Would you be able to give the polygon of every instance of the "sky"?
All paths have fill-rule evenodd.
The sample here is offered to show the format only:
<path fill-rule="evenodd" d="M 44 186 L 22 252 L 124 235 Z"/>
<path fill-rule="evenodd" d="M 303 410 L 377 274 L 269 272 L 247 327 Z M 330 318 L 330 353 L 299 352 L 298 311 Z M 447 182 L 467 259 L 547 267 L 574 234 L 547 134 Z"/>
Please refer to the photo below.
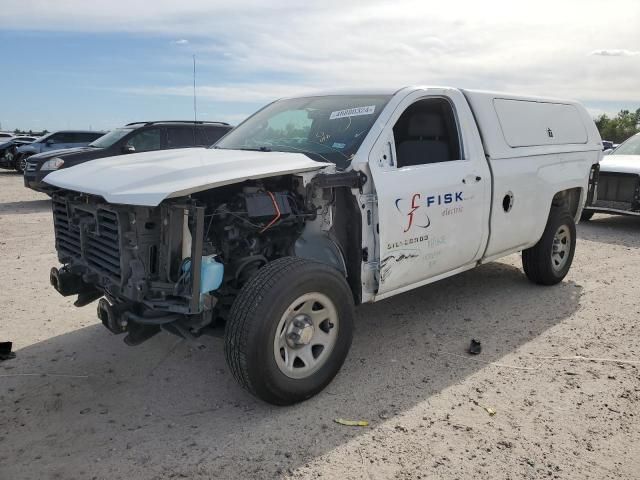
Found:
<path fill-rule="evenodd" d="M 0 122 L 2 129 L 51 130 L 73 128 L 107 130 L 132 121 L 193 118 L 193 58 L 195 54 L 198 119 L 236 123 L 276 98 L 336 88 L 399 87 L 407 85 L 439 85 L 578 99 L 595 115 L 640 108 L 640 0 L 575 0 L 391 1 L 308 0 L 304 2 L 241 0 L 113 0 L 107 1 L 65 0 L 0 0 Z"/>

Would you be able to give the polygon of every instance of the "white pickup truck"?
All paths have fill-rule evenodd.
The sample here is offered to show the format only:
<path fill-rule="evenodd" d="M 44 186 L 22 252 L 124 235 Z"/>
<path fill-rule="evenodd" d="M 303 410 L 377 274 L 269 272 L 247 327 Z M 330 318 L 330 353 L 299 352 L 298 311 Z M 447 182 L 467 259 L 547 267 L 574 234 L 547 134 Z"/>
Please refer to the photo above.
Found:
<path fill-rule="evenodd" d="M 340 370 L 351 344 L 355 305 L 381 300 L 464 271 L 509 254 L 522 251 L 524 271 L 532 282 L 549 286 L 562 280 L 571 266 L 576 240 L 575 222 L 581 215 L 591 169 L 601 158 L 601 139 L 585 108 L 574 102 L 440 87 L 408 87 L 393 91 L 342 92 L 277 100 L 251 116 L 211 148 L 163 151 L 100 159 L 49 175 L 45 181 L 58 188 L 52 199 L 57 249 L 62 268 L 52 268 L 51 283 L 62 295 L 78 295 L 77 307 L 99 299 L 98 316 L 113 333 L 126 333 L 125 342 L 135 346 L 163 329 L 193 341 L 202 334 L 224 331 L 227 364 L 237 380 L 252 393 L 273 404 L 289 404 L 309 398 L 323 389 Z"/>

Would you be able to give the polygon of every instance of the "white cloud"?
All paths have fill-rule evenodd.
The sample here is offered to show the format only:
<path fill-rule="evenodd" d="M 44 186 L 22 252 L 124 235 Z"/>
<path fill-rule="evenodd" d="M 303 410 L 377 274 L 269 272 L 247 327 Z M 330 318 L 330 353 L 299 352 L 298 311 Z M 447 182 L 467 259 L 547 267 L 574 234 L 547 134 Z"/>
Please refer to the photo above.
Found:
<path fill-rule="evenodd" d="M 173 43 L 176 45 L 185 45 L 189 44 L 189 41 L 185 39 L 178 39 L 180 40 L 175 40 Z"/>
<path fill-rule="evenodd" d="M 588 55 L 595 56 L 601 56 L 622 57 L 630 57 L 640 55 L 640 51 L 632 51 L 624 49 L 597 49 L 599 50 L 594 50 Z"/>
<path fill-rule="evenodd" d="M 324 0 L 301 2 L 286 0 L 237 0 L 233 2 L 209 0 L 155 0 L 151 10 L 147 0 L 127 0 L 125 9 L 122 1 L 90 2 L 83 0 L 65 0 L 64 6 L 47 0 L 24 0 L 3 6 L 3 22 L 13 27 L 46 30 L 125 32 L 166 36 L 170 38 L 198 38 L 197 47 L 198 62 L 216 62 L 235 78 L 258 79 L 237 84 L 204 82 L 198 88 L 199 95 L 216 100 L 264 102 L 277 97 L 323 88 L 418 84 L 442 84 L 603 101 L 640 101 L 637 80 L 640 76 L 640 62 L 603 62 L 599 57 L 604 55 L 633 56 L 636 51 L 601 49 L 615 36 L 617 45 L 640 45 L 640 3 L 636 0 L 611 0 L 607 9 L 623 12 L 609 26 L 602 19 L 602 3 L 596 0 L 535 0 L 515 2 L 511 0 L 451 0 L 435 4 L 421 0 L 353 0 Z M 127 90 L 132 93 L 166 95 L 191 95 L 190 86 L 178 84 L 169 88 L 141 85 Z M 265 82 L 266 77 L 296 78 L 285 83 Z M 24 11 L 32 12 L 28 22 L 24 22 Z"/>

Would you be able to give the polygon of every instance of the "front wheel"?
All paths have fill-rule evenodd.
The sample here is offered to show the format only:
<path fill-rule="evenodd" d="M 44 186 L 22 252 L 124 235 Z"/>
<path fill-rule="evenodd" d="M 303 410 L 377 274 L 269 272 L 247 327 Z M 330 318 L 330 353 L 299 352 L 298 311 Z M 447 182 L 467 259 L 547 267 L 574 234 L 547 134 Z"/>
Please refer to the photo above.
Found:
<path fill-rule="evenodd" d="M 18 154 L 14 157 L 15 159 L 15 163 L 14 167 L 16 171 L 23 174 L 26 168 L 26 161 L 28 157 L 28 155 L 24 154 Z"/>
<path fill-rule="evenodd" d="M 532 282 L 543 285 L 553 285 L 562 281 L 570 269 L 575 251 L 576 233 L 575 221 L 568 209 L 561 207 L 552 207 L 549 216 L 543 235 L 536 245 L 522 252 L 523 267 L 526 275 Z"/>
<path fill-rule="evenodd" d="M 354 308 L 352 293 L 342 274 L 337 270 L 321 263 L 293 257 L 284 257 L 268 264 L 262 268 L 243 286 L 231 309 L 225 332 L 225 355 L 227 363 L 236 380 L 251 393 L 267 402 L 278 405 L 288 405 L 308 399 L 322 390 L 337 374 L 347 355 L 352 339 Z"/>

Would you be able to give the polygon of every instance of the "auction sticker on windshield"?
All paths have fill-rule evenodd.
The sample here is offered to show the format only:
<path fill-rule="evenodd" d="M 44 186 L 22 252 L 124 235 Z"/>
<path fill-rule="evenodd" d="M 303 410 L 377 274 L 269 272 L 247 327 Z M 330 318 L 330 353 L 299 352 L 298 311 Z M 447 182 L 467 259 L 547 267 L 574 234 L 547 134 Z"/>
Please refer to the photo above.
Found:
<path fill-rule="evenodd" d="M 373 114 L 375 110 L 375 105 L 368 106 L 358 107 L 337 111 L 331 112 L 329 119 L 331 120 L 341 118 Z"/>

